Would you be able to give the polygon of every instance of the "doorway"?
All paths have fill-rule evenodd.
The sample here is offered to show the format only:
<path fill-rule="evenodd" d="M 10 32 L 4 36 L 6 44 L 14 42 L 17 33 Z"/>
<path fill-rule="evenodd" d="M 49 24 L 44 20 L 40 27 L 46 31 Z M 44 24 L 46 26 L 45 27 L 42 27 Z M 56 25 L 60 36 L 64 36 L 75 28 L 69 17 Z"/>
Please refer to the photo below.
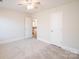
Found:
<path fill-rule="evenodd" d="M 38 39 L 37 38 L 37 19 L 33 19 L 32 24 L 32 38 Z"/>

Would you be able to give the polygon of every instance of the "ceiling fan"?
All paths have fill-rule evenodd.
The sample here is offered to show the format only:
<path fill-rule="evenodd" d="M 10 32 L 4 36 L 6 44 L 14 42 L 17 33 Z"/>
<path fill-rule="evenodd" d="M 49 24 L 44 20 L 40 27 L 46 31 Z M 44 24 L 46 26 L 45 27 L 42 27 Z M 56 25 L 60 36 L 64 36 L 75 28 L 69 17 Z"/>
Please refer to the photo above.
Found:
<path fill-rule="evenodd" d="M 1 3 L 3 1 L 1 0 L 0 0 Z"/>
<path fill-rule="evenodd" d="M 18 5 L 25 5 L 27 9 L 31 9 L 38 8 L 38 5 L 40 5 L 40 2 L 35 0 L 22 0 L 20 4 Z"/>

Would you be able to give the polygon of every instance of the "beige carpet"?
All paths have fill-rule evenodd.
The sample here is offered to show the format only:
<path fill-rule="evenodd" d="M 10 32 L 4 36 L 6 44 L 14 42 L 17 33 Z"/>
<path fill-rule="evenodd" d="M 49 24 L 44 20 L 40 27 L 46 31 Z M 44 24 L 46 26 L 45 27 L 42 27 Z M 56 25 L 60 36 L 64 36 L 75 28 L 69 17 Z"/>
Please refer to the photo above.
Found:
<path fill-rule="evenodd" d="M 54 45 L 45 43 L 38 40 L 30 39 L 25 39 L 27 40 L 22 40 L 9 43 L 5 44 L 1 44 L 0 47 L 0 59 L 79 59 L 79 55 L 75 54 L 72 53 L 64 50 Z"/>

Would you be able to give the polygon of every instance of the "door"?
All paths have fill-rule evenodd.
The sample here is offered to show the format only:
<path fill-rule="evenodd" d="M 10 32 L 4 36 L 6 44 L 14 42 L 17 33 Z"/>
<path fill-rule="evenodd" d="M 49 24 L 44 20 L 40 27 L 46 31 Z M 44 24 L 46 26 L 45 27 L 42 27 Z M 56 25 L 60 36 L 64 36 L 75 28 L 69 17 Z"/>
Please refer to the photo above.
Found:
<path fill-rule="evenodd" d="M 50 37 L 51 35 L 50 40 L 51 38 L 51 43 L 55 44 L 56 45 L 60 45 L 62 41 L 62 13 L 60 12 L 55 12 L 57 13 L 53 13 L 51 16 L 51 22 L 50 20 L 51 24 L 50 22 L 51 29 L 50 27 L 51 30 Z"/>
<path fill-rule="evenodd" d="M 24 29 L 24 33 L 25 35 L 24 34 L 25 38 L 31 38 L 32 36 L 32 22 L 31 18 L 27 17 L 26 16 L 24 23 L 24 27 L 25 25 Z"/>

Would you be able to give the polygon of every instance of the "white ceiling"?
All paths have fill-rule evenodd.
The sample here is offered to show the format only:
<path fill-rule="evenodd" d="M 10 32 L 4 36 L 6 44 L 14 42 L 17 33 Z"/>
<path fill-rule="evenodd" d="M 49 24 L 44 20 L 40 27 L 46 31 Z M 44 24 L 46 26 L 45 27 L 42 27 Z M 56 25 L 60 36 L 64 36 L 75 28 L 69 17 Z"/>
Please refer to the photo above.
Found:
<path fill-rule="evenodd" d="M 0 7 L 2 8 L 6 8 L 20 11 L 25 12 L 32 13 L 42 10 L 55 7 L 69 2 L 76 1 L 74 0 L 39 0 L 40 2 L 39 8 L 35 9 L 29 10 L 26 9 L 26 6 L 20 5 L 18 5 L 21 0 L 3 0 L 3 2 L 0 2 Z"/>

